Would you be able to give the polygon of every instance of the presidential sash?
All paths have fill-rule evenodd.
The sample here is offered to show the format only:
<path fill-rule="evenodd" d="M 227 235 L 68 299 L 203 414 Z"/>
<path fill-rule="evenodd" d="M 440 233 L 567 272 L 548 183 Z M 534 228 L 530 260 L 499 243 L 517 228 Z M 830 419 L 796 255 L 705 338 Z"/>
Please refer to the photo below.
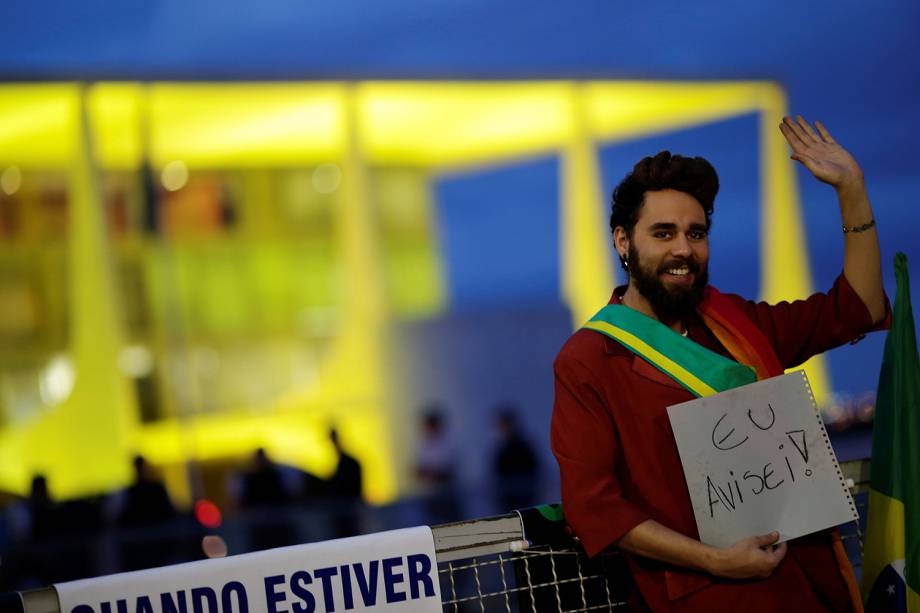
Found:
<path fill-rule="evenodd" d="M 700 397 L 707 396 L 753 382 L 757 380 L 754 369 L 724 357 L 675 332 L 658 321 L 624 305 L 606 305 L 583 326 L 601 333 L 615 340 L 673 379 L 694 395 Z"/>

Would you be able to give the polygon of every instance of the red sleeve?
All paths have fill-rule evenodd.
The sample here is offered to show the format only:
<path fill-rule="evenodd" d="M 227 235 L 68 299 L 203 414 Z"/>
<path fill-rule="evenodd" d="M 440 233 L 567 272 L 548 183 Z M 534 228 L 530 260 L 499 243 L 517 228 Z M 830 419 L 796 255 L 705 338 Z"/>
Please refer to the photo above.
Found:
<path fill-rule="evenodd" d="M 551 446 L 560 468 L 563 508 L 566 520 L 582 543 L 590 557 L 614 543 L 634 527 L 649 518 L 648 514 L 624 498 L 617 472 L 620 456 L 620 445 L 613 420 L 597 391 L 588 383 L 593 379 L 587 367 L 575 359 L 560 354 L 554 365 L 555 379 L 555 395 L 551 428 Z"/>
<path fill-rule="evenodd" d="M 765 335 L 775 350 L 784 369 L 796 366 L 813 356 L 848 342 L 857 342 L 865 333 L 890 328 L 891 310 L 886 296 L 886 316 L 878 323 L 873 325 L 868 309 L 842 273 L 827 293 L 817 293 L 804 300 L 784 301 L 773 305 L 763 302 L 745 301 L 740 305 Z"/>

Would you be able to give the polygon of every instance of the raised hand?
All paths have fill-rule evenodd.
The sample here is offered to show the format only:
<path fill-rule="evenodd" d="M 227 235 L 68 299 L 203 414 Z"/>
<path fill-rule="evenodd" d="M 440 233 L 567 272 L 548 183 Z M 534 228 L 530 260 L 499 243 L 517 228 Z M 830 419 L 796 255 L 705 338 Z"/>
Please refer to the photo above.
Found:
<path fill-rule="evenodd" d="M 791 117 L 785 117 L 779 127 L 794 153 L 791 158 L 800 162 L 818 179 L 833 186 L 838 190 L 863 185 L 863 173 L 857 162 L 845 149 L 836 142 L 820 122 L 815 121 L 816 132 L 800 114 L 794 121 Z"/>

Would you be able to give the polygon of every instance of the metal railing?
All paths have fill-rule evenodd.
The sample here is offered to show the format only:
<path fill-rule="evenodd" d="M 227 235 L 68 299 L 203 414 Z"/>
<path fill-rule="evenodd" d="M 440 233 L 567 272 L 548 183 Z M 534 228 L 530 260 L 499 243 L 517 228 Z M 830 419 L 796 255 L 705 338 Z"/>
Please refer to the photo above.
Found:
<path fill-rule="evenodd" d="M 562 529 L 547 543 L 538 543 L 528 540 L 521 515 L 516 513 L 500 517 L 447 524 L 433 528 L 443 608 L 446 613 L 478 612 L 557 611 L 569 613 L 600 610 L 612 610 L 625 605 L 625 583 L 621 580 L 625 571 L 622 557 L 616 553 L 604 554 L 589 560 L 575 540 L 567 536 Z"/>

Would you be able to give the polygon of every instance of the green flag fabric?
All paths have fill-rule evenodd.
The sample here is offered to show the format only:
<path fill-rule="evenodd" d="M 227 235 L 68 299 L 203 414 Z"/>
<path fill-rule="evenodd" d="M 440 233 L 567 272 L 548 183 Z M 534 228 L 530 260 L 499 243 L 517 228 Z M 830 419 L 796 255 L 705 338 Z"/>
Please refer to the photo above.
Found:
<path fill-rule="evenodd" d="M 873 434 L 868 520 L 862 568 L 862 589 L 867 611 L 904 611 L 920 613 L 920 364 L 910 298 L 907 257 L 899 252 L 894 259 L 897 286 L 892 325 L 886 340 L 878 388 Z"/>

